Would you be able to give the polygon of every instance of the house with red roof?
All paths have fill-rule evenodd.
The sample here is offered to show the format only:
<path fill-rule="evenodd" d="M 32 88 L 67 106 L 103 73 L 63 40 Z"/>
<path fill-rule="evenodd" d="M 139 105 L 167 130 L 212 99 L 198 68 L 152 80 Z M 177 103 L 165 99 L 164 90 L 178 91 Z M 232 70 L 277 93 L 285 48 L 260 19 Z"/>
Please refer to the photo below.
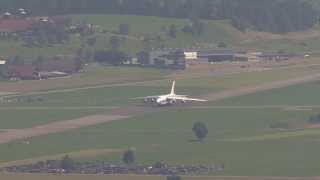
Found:
<path fill-rule="evenodd" d="M 14 79 L 19 80 L 19 79 L 26 80 L 38 79 L 38 73 L 36 71 L 34 66 L 32 65 L 11 65 L 8 67 L 8 71 L 9 77 L 10 79 Z"/>
<path fill-rule="evenodd" d="M 24 32 L 31 29 L 33 25 L 34 22 L 33 21 L 29 19 L 15 18 L 0 18 L 0 35 L 7 35 L 11 33 L 15 33 Z"/>

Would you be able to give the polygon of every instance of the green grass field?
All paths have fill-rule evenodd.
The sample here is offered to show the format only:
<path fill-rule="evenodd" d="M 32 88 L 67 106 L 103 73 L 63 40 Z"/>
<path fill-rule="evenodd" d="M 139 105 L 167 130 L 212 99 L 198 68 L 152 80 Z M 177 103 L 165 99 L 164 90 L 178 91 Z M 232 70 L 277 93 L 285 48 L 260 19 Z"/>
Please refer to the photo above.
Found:
<path fill-rule="evenodd" d="M 318 154 L 320 147 L 320 129 L 303 129 L 311 115 L 320 114 L 320 82 L 311 82 L 227 99 L 217 102 L 210 102 L 194 107 L 165 108 L 156 113 L 143 114 L 123 120 L 56 134 L 52 134 L 28 139 L 29 144 L 18 141 L 0 145 L 0 163 L 39 157 L 55 157 L 65 153 L 73 155 L 78 153 L 77 160 L 107 160 L 117 162 L 121 161 L 121 152 L 101 153 L 100 150 L 124 150 L 131 147 L 136 149 L 138 163 L 153 163 L 158 160 L 174 164 L 224 163 L 226 168 L 224 172 L 211 175 L 258 176 L 319 176 L 320 169 L 318 165 L 320 158 Z M 281 68 L 260 72 L 250 72 L 221 76 L 215 76 L 207 73 L 197 72 L 201 76 L 185 73 L 180 76 L 166 70 L 125 67 L 87 67 L 84 72 L 67 78 L 38 81 L 0 82 L 0 92 L 22 92 L 22 96 L 41 97 L 45 100 L 41 102 L 0 103 L 0 132 L 9 129 L 20 129 L 53 122 L 67 120 L 95 114 L 109 114 L 112 107 L 124 107 L 140 105 L 140 101 L 129 100 L 130 98 L 169 92 L 170 82 L 176 76 L 178 93 L 201 97 L 211 93 L 234 89 L 320 73 L 320 65 L 301 67 Z M 164 38 L 164 44 L 169 47 L 211 46 L 224 41 L 229 47 L 233 46 L 250 49 L 297 52 L 319 51 L 319 37 L 296 40 L 287 39 L 261 40 L 253 40 L 231 27 L 227 21 L 205 21 L 207 29 L 203 35 L 198 37 L 179 32 L 176 39 Z M 140 37 L 146 35 L 165 36 L 164 28 L 174 24 L 180 29 L 189 21 L 182 19 L 170 19 L 154 17 L 116 15 L 72 15 L 75 22 L 86 22 L 98 25 L 109 32 L 117 30 L 119 24 L 127 22 L 132 30 L 120 48 L 125 51 L 134 54 L 144 46 Z M 0 53 L 4 56 L 11 56 L 18 52 L 24 57 L 33 58 L 39 55 L 49 56 L 59 54 L 73 53 L 82 45 L 79 37 L 73 35 L 69 43 L 53 47 L 37 48 L 25 48 L 19 42 L 7 41 L 0 41 Z M 159 180 L 165 177 L 113 176 L 58 176 L 61 180 L 86 179 L 152 179 Z M 196 142 L 191 129 L 195 121 L 204 121 L 209 129 L 209 134 L 203 143 Z M 8 175 L 0 174 L 0 179 L 36 179 L 54 180 L 57 176 L 29 175 Z M 109 48 L 109 39 L 112 33 L 97 33 L 98 41 L 91 50 Z M 281 129 L 270 128 L 277 123 L 289 126 Z M 212 179 L 209 177 L 185 177 L 182 179 Z M 91 151 L 90 156 L 81 156 L 81 152 Z M 289 106 L 311 106 L 296 109 Z M 318 63 L 318 59 L 306 63 Z M 251 41 L 242 41 L 247 37 Z M 212 65 L 213 72 L 216 67 Z M 135 82 L 149 81 L 142 83 Z"/>
<path fill-rule="evenodd" d="M 302 38 L 303 39 L 296 40 L 284 37 L 282 38 L 272 39 L 265 37 L 258 39 L 242 33 L 231 26 L 228 20 L 212 21 L 203 21 L 206 27 L 204 33 L 200 36 L 194 36 L 178 31 L 177 38 L 168 38 L 166 29 L 172 24 L 176 25 L 179 31 L 184 25 L 189 23 L 187 19 L 180 19 L 153 17 L 146 16 L 112 15 L 72 15 L 73 22 L 84 22 L 91 23 L 98 26 L 98 29 L 105 30 L 109 32 L 117 32 L 119 24 L 124 23 L 130 25 L 130 33 L 128 37 L 123 37 L 120 49 L 133 55 L 144 48 L 144 43 L 141 38 L 145 36 L 151 36 L 155 38 L 159 37 L 163 40 L 157 40 L 152 43 L 152 47 L 156 48 L 163 46 L 171 48 L 190 48 L 194 47 L 213 48 L 220 42 L 226 43 L 229 47 L 233 47 L 243 49 L 254 49 L 268 51 L 275 51 L 282 50 L 290 52 L 298 52 L 319 51 L 319 36 Z M 82 39 L 76 35 L 72 35 L 69 42 L 51 47 L 38 47 L 32 48 L 24 47 L 22 41 L 6 40 L 0 41 L 0 51 L 2 57 L 16 56 L 18 51 L 20 56 L 25 58 L 30 61 L 40 55 L 44 57 L 65 54 L 74 54 L 81 46 L 85 42 L 86 38 Z M 87 47 L 88 50 L 93 51 L 99 49 L 105 49 L 110 48 L 109 40 L 113 33 L 96 33 L 97 41 L 93 47 Z"/>
<path fill-rule="evenodd" d="M 170 70 L 146 68 L 132 67 L 123 67 L 101 66 L 96 65 L 92 67 L 86 67 L 83 73 L 74 74 L 71 76 L 63 78 L 50 79 L 42 81 L 37 80 L 31 81 L 22 81 L 14 82 L 4 81 L 0 82 L 0 92 L 18 92 L 24 93 L 29 92 L 66 89 L 72 89 L 76 88 L 100 86 L 108 86 L 116 84 L 132 83 L 144 81 L 166 79 L 164 78 L 172 73 Z"/>
<path fill-rule="evenodd" d="M 126 120 L 68 132 L 29 139 L 29 145 L 16 142 L 0 146 L 0 153 L 8 155 L 1 160 L 6 161 L 71 152 L 87 149 L 126 149 L 130 147 L 136 148 L 138 163 L 151 163 L 157 161 L 163 161 L 174 164 L 181 163 L 189 164 L 210 163 L 225 163 L 227 169 L 222 175 L 297 176 L 307 176 L 318 175 L 319 170 L 316 165 L 319 160 L 317 153 L 320 143 L 317 139 L 319 133 L 308 133 L 297 136 L 291 136 L 275 138 L 258 138 L 262 136 L 275 136 L 271 134 L 281 134 L 282 131 L 268 128 L 272 123 L 281 121 L 291 123 L 296 122 L 305 123 L 309 116 L 317 112 L 310 111 L 304 112 L 297 111 L 242 109 L 238 110 L 220 109 L 208 109 L 197 110 L 172 110 L 161 113 L 132 118 Z M 201 120 L 207 124 L 210 132 L 204 143 L 195 142 L 191 129 L 193 122 Z M 121 158 L 121 154 L 117 153 L 112 155 L 98 156 L 92 159 L 103 159 L 118 162 Z M 257 138 L 251 141 L 233 139 L 238 138 Z"/>
<path fill-rule="evenodd" d="M 171 163 L 205 163 L 224 162 L 227 170 L 222 175 L 233 175 L 308 176 L 316 175 L 319 170 L 316 165 L 318 161 L 317 153 L 320 143 L 317 139 L 320 135 L 319 130 L 305 130 L 290 132 L 269 128 L 272 123 L 282 122 L 296 124 L 305 124 L 310 116 L 320 112 L 318 108 L 308 111 L 286 111 L 280 108 L 260 109 L 217 109 L 208 107 L 204 109 L 191 109 L 165 110 L 165 113 L 151 114 L 144 116 L 131 118 L 125 121 L 116 122 L 59 134 L 54 134 L 30 139 L 30 145 L 22 144 L 16 142 L 0 146 L 1 154 L 8 154 L 2 161 L 6 161 L 71 152 L 87 149 L 116 148 L 125 149 L 134 146 L 137 150 L 138 162 L 143 163 L 161 160 Z M 281 102 L 281 105 L 310 105 L 305 101 L 318 106 L 316 96 L 320 87 L 318 82 L 314 82 L 255 94 L 231 99 L 215 105 L 268 105 L 272 102 Z M 206 122 L 210 130 L 210 134 L 204 143 L 193 142 L 194 138 L 191 131 L 192 123 L 199 120 Z M 95 158 L 116 161 L 120 161 L 120 153 L 109 156 L 99 156 Z M 293 94 L 301 91 L 299 95 Z M 84 96 L 79 93 L 79 97 Z M 21 153 L 21 149 L 26 150 Z"/>
<path fill-rule="evenodd" d="M 316 106 L 320 105 L 320 98 L 317 94 L 320 89 L 320 81 L 310 83 L 306 83 L 298 85 L 291 86 L 286 88 L 276 89 L 264 92 L 238 97 L 224 100 L 218 104 L 229 105 L 241 106 L 260 105 L 280 105 L 303 106 Z"/>
<path fill-rule="evenodd" d="M 308 118 L 312 115 L 319 113 L 319 108 L 312 108 L 312 110 L 304 111 L 287 110 L 283 108 L 237 108 L 217 108 L 213 107 L 193 108 L 164 109 L 160 112 L 129 118 L 129 119 L 57 134 L 53 134 L 29 139 L 30 144 L 25 144 L 18 141 L 0 145 L 0 154 L 6 155 L 1 158 L 1 162 L 32 158 L 91 149 L 126 149 L 132 147 L 136 149 L 138 163 L 151 163 L 157 161 L 163 161 L 173 164 L 225 163 L 226 167 L 225 172 L 216 175 L 256 176 L 314 176 L 319 175 L 317 165 L 319 161 L 317 149 L 320 149 L 319 130 L 289 130 L 273 129 L 269 126 L 280 122 L 295 126 L 307 124 Z M 43 97 L 49 100 L 39 104 L 32 104 L 27 107 L 44 107 L 63 108 L 63 105 L 67 107 L 106 106 L 118 105 L 122 107 L 131 95 L 142 95 L 153 92 L 157 93 L 165 91 L 168 85 L 163 82 L 156 86 L 149 85 L 102 88 L 48 94 Z M 232 98 L 213 104 L 217 106 L 229 106 L 292 105 L 296 106 L 307 105 L 318 105 L 317 94 L 320 87 L 319 82 L 312 82 L 245 96 Z M 41 122 L 35 118 L 44 118 L 45 122 L 61 120 L 69 116 L 70 118 L 92 113 L 102 113 L 101 109 L 92 111 L 74 110 L 47 110 L 42 111 L 30 110 L 3 110 L 3 114 L 12 121 L 2 121 L 3 127 L 10 128 L 28 127 Z M 194 121 L 203 121 L 208 125 L 209 134 L 204 143 L 196 142 L 191 129 Z M 204 93 L 205 89 L 214 90 L 214 85 L 207 85 L 197 90 L 198 84 L 191 84 L 198 81 L 186 81 L 181 83 L 184 90 Z M 89 160 L 103 159 L 118 162 L 122 158 L 119 152 L 84 159 Z M 29 117 L 22 123 L 18 122 L 23 117 Z M 59 116 L 51 119 L 57 112 Z M 26 107 L 23 103 L 20 107 Z"/>
<path fill-rule="evenodd" d="M 39 108 L 31 109 L 0 109 L 1 118 L 0 125 L 1 129 L 16 129 L 32 127 L 36 125 L 46 124 L 49 123 L 61 120 L 68 120 L 77 118 L 82 117 L 88 115 L 99 113 L 105 113 L 111 110 L 105 109 L 104 110 L 98 109 L 67 109 L 63 107 L 54 109 L 53 108 L 47 109 L 41 107 L 37 107 Z"/>
<path fill-rule="evenodd" d="M 165 28 L 168 28 L 171 24 L 175 24 L 180 29 L 189 22 L 185 19 L 160 18 L 156 17 L 120 15 L 72 15 L 71 17 L 75 23 L 82 22 L 91 23 L 98 26 L 98 29 L 103 29 L 109 32 L 117 32 L 119 24 L 125 23 L 130 25 L 130 32 L 129 37 L 121 38 L 125 40 L 121 44 L 121 49 L 134 55 L 143 48 L 143 42 L 140 37 L 147 36 L 155 37 L 160 36 L 163 40 L 162 44 L 168 47 L 180 48 L 197 46 L 197 44 L 212 44 L 214 45 L 220 42 L 224 42 L 228 44 L 231 44 L 239 39 L 236 34 L 239 33 L 229 25 L 227 21 L 205 21 L 206 27 L 205 33 L 201 36 L 194 36 L 180 32 L 177 35 L 176 39 L 169 38 L 166 34 Z M 4 56 L 13 56 L 17 55 L 16 52 L 22 57 L 33 59 L 40 55 L 45 57 L 60 54 L 74 54 L 81 46 L 82 41 L 80 37 L 72 34 L 70 42 L 60 45 L 56 45 L 53 47 L 46 47 L 32 48 L 24 47 L 22 42 L 11 40 L 4 40 L 0 42 L 0 53 Z M 94 47 L 90 47 L 91 50 L 110 48 L 109 40 L 113 33 L 96 33 L 97 41 Z M 152 47 L 159 47 L 159 42 L 152 43 Z"/>

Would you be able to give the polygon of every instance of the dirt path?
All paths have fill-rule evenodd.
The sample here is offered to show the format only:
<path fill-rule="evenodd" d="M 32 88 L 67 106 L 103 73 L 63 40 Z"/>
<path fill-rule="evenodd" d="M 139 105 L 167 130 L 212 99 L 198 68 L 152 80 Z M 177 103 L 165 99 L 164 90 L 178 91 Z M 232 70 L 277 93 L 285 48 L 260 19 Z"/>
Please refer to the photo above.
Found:
<path fill-rule="evenodd" d="M 208 94 L 203 97 L 211 101 L 216 101 L 228 98 L 245 95 L 262 91 L 265 91 L 278 88 L 282 88 L 287 87 L 293 85 L 320 80 L 320 73 L 316 74 L 299 78 L 289 79 L 290 80 L 277 81 L 265 84 L 253 86 L 239 88 L 235 89 L 227 90 L 221 92 Z"/>
<path fill-rule="evenodd" d="M 52 133 L 57 133 L 79 128 L 103 123 L 128 118 L 128 116 L 120 115 L 95 115 L 93 116 L 89 116 L 76 119 L 57 122 L 36 126 L 31 128 L 21 129 L 10 130 L 5 132 L 0 133 L 0 144 L 7 143 L 15 140 L 19 140 L 33 137 L 37 136 L 46 135 Z"/>
<path fill-rule="evenodd" d="M 14 129 L 4 130 L 0 131 L 0 144 L 8 143 L 12 141 L 25 139 L 38 136 L 46 135 L 52 133 L 56 133 L 68 131 L 74 129 L 101 124 L 113 121 L 125 119 L 134 116 L 143 114 L 148 113 L 156 112 L 162 110 L 161 108 L 155 108 L 144 106 L 133 106 L 129 107 L 114 108 L 112 109 L 110 115 L 94 115 L 70 120 L 55 122 L 47 124 L 35 126 L 30 128 L 20 129 Z M 104 108 L 106 107 L 101 107 Z"/>

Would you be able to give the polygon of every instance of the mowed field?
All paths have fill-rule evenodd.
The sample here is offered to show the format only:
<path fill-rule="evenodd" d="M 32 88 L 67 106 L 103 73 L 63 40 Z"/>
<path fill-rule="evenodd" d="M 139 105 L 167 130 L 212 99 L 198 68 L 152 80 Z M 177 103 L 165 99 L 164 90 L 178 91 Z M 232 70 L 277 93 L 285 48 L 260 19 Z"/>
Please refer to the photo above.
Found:
<path fill-rule="evenodd" d="M 97 113 L 106 114 L 116 108 L 135 106 L 141 106 L 140 101 L 135 100 L 131 100 L 131 98 L 165 93 L 169 92 L 170 80 L 177 79 L 177 91 L 182 94 L 188 94 L 197 97 L 207 98 L 213 94 L 228 90 L 235 90 L 257 85 L 266 84 L 276 81 L 285 80 L 293 78 L 316 75 L 320 72 L 320 66 L 316 65 L 312 66 L 294 66 L 286 69 L 282 69 L 277 68 L 260 72 L 245 72 L 237 74 L 229 74 L 221 76 L 210 75 L 205 73 L 199 76 L 191 76 L 187 73 L 173 74 L 169 72 L 158 70 L 145 70 L 137 68 L 118 68 L 112 69 L 111 67 L 99 68 L 97 73 L 82 74 L 79 76 L 89 76 L 90 81 L 79 80 L 77 76 L 69 79 L 55 79 L 47 81 L 27 81 L 10 83 L 11 85 L 20 88 L 30 87 L 27 92 L 22 94 L 29 94 L 22 97 L 20 102 L 0 103 L 0 111 L 2 115 L 1 122 L 1 129 L 13 129 L 31 127 L 36 125 L 50 123 L 56 121 L 67 120 Z M 27 101 L 28 98 L 35 99 L 40 97 L 43 101 Z M 117 79 L 120 77 L 126 75 L 127 79 Z M 41 90 L 49 87 L 53 88 L 53 90 Z M 210 102 L 203 105 L 209 105 L 216 104 Z M 58 89 L 61 86 L 68 89 Z M 17 98 L 13 95 L 12 99 L 13 101 Z M 95 85 L 93 83 L 102 83 L 106 83 Z M 98 81 L 93 81 L 95 77 Z M 118 76 L 116 70 L 119 70 Z"/>
<path fill-rule="evenodd" d="M 176 72 L 148 69 L 119 67 L 114 69 L 110 67 L 90 67 L 86 73 L 78 75 L 88 79 L 83 80 L 77 75 L 68 79 L 56 79 L 47 81 L 26 81 L 12 83 L 12 86 L 22 87 L 31 82 L 30 89 L 21 92 L 22 102 L 0 103 L 1 120 L 0 125 L 0 134 L 8 131 L 21 130 L 51 123 L 62 123 L 68 120 L 75 120 L 94 115 L 106 116 L 106 122 L 108 116 L 123 115 L 128 116 L 121 120 L 98 124 L 62 132 L 21 139 L 0 145 L 1 165 L 22 163 L 61 157 L 65 154 L 69 154 L 77 160 L 104 160 L 119 162 L 123 151 L 131 147 L 136 149 L 137 163 L 153 163 L 157 161 L 164 161 L 173 164 L 206 164 L 221 163 L 225 164 L 225 171 L 210 175 L 245 176 L 318 176 L 320 171 L 317 164 L 320 160 L 317 155 L 320 144 L 320 130 L 308 128 L 308 120 L 310 116 L 320 113 L 320 100 L 317 94 L 320 90 L 319 76 L 320 68 L 316 60 L 311 60 L 301 64 L 294 64 L 279 67 L 268 64 L 260 66 L 265 68 L 261 70 L 250 69 L 236 73 L 215 73 L 218 65 L 213 65 L 203 71 L 199 70 L 188 70 L 184 72 Z M 235 91 L 245 88 L 313 76 L 313 81 L 282 88 L 259 92 L 254 91 L 247 95 L 229 98 L 202 104 L 197 103 L 174 107 L 158 108 L 150 108 L 131 98 L 149 95 L 166 93 L 169 89 L 171 79 L 177 79 L 177 93 L 188 94 L 198 97 L 209 98 L 215 94 L 230 90 Z M 196 142 L 191 129 L 195 121 L 202 121 L 206 123 L 209 129 L 209 135 L 203 143 Z M 33 98 L 41 97 L 43 101 L 26 101 L 22 99 Z M 280 124 L 281 128 L 271 128 Z M 18 96 L 11 96 L 13 101 Z"/>
<path fill-rule="evenodd" d="M 136 67 L 113 67 L 94 65 L 85 68 L 83 73 L 74 74 L 70 76 L 62 78 L 51 79 L 42 81 L 37 80 L 31 81 L 20 81 L 16 82 L 0 81 L 0 92 L 23 93 L 38 91 L 56 90 L 67 89 L 73 89 L 77 90 L 80 88 L 89 88 L 93 86 L 108 86 L 118 84 L 123 84 L 132 82 L 136 83 L 141 81 L 156 80 L 162 79 L 171 74 L 171 71 L 167 70 L 155 69 L 142 68 Z"/>
<path fill-rule="evenodd" d="M 0 93 L 12 92 L 20 94 L 11 96 L 13 101 L 8 103 L 0 103 L 0 133 L 13 132 L 26 129 L 42 127 L 49 124 L 62 123 L 68 120 L 75 120 L 75 124 L 81 120 L 97 116 L 107 118 L 101 123 L 75 129 L 64 130 L 63 132 L 48 134 L 43 133 L 32 138 L 13 140 L 8 143 L 0 144 L 0 166 L 33 162 L 52 158 L 57 159 L 68 153 L 72 158 L 85 161 L 106 160 L 119 163 L 123 151 L 129 148 L 136 149 L 137 163 L 153 163 L 157 161 L 163 161 L 173 164 L 202 164 L 224 163 L 225 171 L 206 177 L 186 177 L 182 179 L 218 179 L 225 180 L 242 179 L 246 180 L 257 179 L 314 179 L 307 177 L 320 175 L 319 161 L 320 137 L 320 130 L 309 125 L 308 120 L 310 116 L 320 113 L 320 82 L 316 80 L 320 75 L 320 66 L 317 58 L 302 63 L 280 66 L 269 64 L 255 66 L 235 72 L 222 70 L 220 65 L 211 65 L 203 69 L 192 68 L 183 72 L 174 72 L 169 70 L 149 69 L 129 67 L 110 67 L 90 66 L 85 68 L 85 72 L 68 77 L 41 81 L 0 82 Z M 294 52 L 316 50 L 320 47 L 318 40 L 320 35 L 304 36 L 299 39 L 290 39 L 290 35 L 273 37 L 269 34 L 263 40 L 253 33 L 243 34 L 231 27 L 227 21 L 205 21 L 208 28 L 202 37 L 194 37 L 179 32 L 176 39 L 165 39 L 164 44 L 169 47 L 202 46 L 209 47 L 219 42 L 225 42 L 230 46 L 236 46 L 249 49 L 253 47 L 265 50 L 286 50 Z M 93 49 L 107 48 L 109 38 L 121 23 L 131 24 L 131 31 L 121 49 L 127 52 L 134 53 L 143 46 L 140 37 L 150 33 L 164 36 L 163 27 L 175 24 L 180 28 L 187 24 L 188 20 L 133 16 L 103 15 L 73 15 L 75 22 L 83 21 L 99 25 L 110 33 L 97 33 L 98 41 Z M 166 108 L 150 107 L 130 98 L 167 93 L 172 79 L 177 79 L 177 93 L 215 100 L 215 94 L 231 90 L 231 94 L 226 95 L 223 99 L 202 104 L 198 103 Z M 5 55 L 11 55 L 18 50 L 24 56 L 63 54 L 74 53 L 81 43 L 77 37 L 72 37 L 71 42 L 60 46 L 30 49 L 16 42 L 8 42 L 0 43 L 0 51 Z M 313 81 L 287 87 L 276 86 L 267 88 L 264 92 L 249 91 L 240 96 L 236 92 L 252 87 L 259 87 L 272 83 L 307 77 Z M 118 176 L 59 176 L 61 180 L 86 179 L 120 179 L 165 179 L 164 177 Z M 210 133 L 203 143 L 196 142 L 191 129 L 195 121 L 206 122 Z M 0 179 L 53 179 L 57 179 L 57 176 L 31 175 L 12 175 L 0 174 Z M 110 115 L 128 116 L 118 121 L 107 121 Z M 42 101 L 27 101 L 41 97 Z M 15 102 L 17 97 L 22 98 L 21 102 Z M 232 96 L 233 90 L 238 97 Z"/>
<path fill-rule="evenodd" d="M 94 14 L 90 15 L 70 15 L 74 23 L 90 23 L 98 27 L 98 32 L 89 37 L 97 37 L 97 42 L 92 46 L 86 48 L 92 51 L 110 48 L 109 40 L 111 36 L 118 36 L 122 38 L 120 49 L 132 55 L 134 55 L 144 47 L 143 37 L 161 38 L 159 41 L 155 39 L 152 43 L 152 47 L 156 48 L 162 46 L 173 48 L 187 48 L 201 46 L 214 46 L 220 42 L 224 42 L 228 44 L 241 41 L 240 32 L 233 28 L 228 21 L 205 21 L 206 29 L 202 36 L 193 36 L 180 31 L 189 21 L 185 19 L 164 18 L 147 16 L 119 15 L 101 15 Z M 82 39 L 76 35 L 70 35 L 70 41 L 63 44 L 58 44 L 51 47 L 37 47 L 31 48 L 23 46 L 23 41 L 7 40 L 0 41 L 0 53 L 4 56 L 16 56 L 18 51 L 20 56 L 30 59 L 35 58 L 40 55 L 45 57 L 52 56 L 59 54 L 74 54 L 78 50 L 88 37 Z M 119 25 L 124 23 L 130 25 L 130 32 L 128 36 L 122 36 L 113 32 L 118 32 Z M 177 38 L 169 38 L 167 35 L 167 30 L 172 24 L 176 25 L 179 32 L 177 34 Z M 105 31 L 108 33 L 100 33 L 100 31 Z"/>
<path fill-rule="evenodd" d="M 317 155 L 320 147 L 320 141 L 316 140 L 320 137 L 319 129 L 306 129 L 308 118 L 320 112 L 320 103 L 318 93 L 320 89 L 320 83 L 316 81 L 248 95 L 205 104 L 180 106 L 171 108 L 162 108 L 157 112 L 152 113 L 142 112 L 121 121 L 116 121 L 71 131 L 30 138 L 23 141 L 19 140 L 0 145 L 0 154 L 6 155 L 1 158 L 2 163 L 17 160 L 44 157 L 50 157 L 57 158 L 57 155 L 67 153 L 72 155 L 78 152 L 90 150 L 91 156 L 74 156 L 80 160 L 107 160 L 119 162 L 121 158 L 122 150 L 132 147 L 136 149 L 138 163 L 152 163 L 156 161 L 163 161 L 173 164 L 199 164 L 224 163 L 226 168 L 224 172 L 215 175 L 256 176 L 317 176 L 319 171 L 317 164 L 320 160 Z M 41 94 L 45 101 L 22 104 L 3 104 L 1 107 L 8 118 L 0 121 L 5 128 L 25 128 L 33 125 L 65 120 L 92 114 L 112 114 L 112 107 L 122 108 L 136 106 L 142 106 L 139 102 L 127 100 L 131 97 L 156 94 L 168 91 L 169 80 L 163 80 L 158 82 L 146 82 L 141 84 L 127 85 L 116 87 L 102 87 L 76 90 L 69 92 L 50 92 Z M 178 81 L 177 88 L 178 92 L 202 96 L 216 92 L 276 81 L 314 74 L 318 72 L 317 66 L 290 69 L 281 71 L 277 69 L 261 72 L 250 72 L 219 77 L 203 77 L 191 78 L 187 76 Z M 191 129 L 195 121 L 203 121 L 208 125 L 209 135 L 203 143 L 196 142 Z M 276 129 L 270 127 L 278 123 L 287 124 L 288 128 Z M 102 150 L 111 150 L 116 149 L 121 151 L 101 153 Z M 24 120 L 23 114 L 14 116 L 20 112 L 25 112 L 25 117 L 31 116 Z M 55 109 L 60 116 L 54 118 Z M 38 114 L 30 115 L 38 110 Z M 44 123 L 40 121 L 43 117 Z M 19 121 L 24 121 L 21 125 Z M 31 96 L 40 96 L 36 94 Z"/>

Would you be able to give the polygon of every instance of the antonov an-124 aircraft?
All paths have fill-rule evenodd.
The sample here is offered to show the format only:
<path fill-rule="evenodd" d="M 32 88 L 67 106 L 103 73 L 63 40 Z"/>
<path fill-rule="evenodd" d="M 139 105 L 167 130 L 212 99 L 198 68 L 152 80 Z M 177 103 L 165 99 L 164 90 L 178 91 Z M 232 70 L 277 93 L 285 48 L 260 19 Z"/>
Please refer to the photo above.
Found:
<path fill-rule="evenodd" d="M 196 99 L 187 97 L 187 95 L 179 95 L 175 94 L 175 81 L 173 81 L 172 84 L 171 91 L 169 94 L 161 95 L 150 96 L 134 98 L 132 99 L 143 99 L 145 103 L 154 103 L 161 106 L 166 105 L 172 105 L 178 102 L 185 103 L 190 101 L 199 102 L 205 102 L 208 100 L 200 99 Z"/>

